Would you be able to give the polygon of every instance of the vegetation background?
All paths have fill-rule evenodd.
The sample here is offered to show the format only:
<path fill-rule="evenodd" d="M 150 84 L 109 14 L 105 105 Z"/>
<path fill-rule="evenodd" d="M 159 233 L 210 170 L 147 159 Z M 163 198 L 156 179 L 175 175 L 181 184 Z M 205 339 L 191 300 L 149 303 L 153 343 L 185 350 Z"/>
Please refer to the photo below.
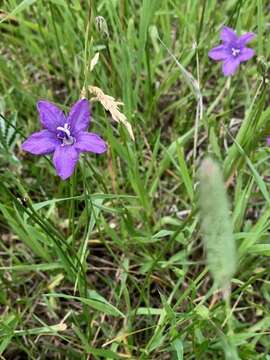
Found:
<path fill-rule="evenodd" d="M 0 226 L 0 359 L 231 359 L 270 359 L 270 320 L 269 225 L 270 219 L 269 172 L 270 156 L 265 139 L 270 133 L 269 82 L 268 76 L 270 7 L 268 0 L 112 0 L 1 0 L 0 5 Z M 82 89 L 91 85 L 96 86 L 123 103 L 123 111 L 133 128 L 136 141 L 131 140 L 125 128 L 112 122 L 110 116 L 98 102 L 92 102 L 92 129 L 100 133 L 109 145 L 108 154 L 97 157 L 86 154 L 72 179 L 64 182 L 57 177 L 49 157 L 35 157 L 23 152 L 19 146 L 30 133 L 40 128 L 35 103 L 41 98 L 53 101 L 66 111 L 80 96 Z M 232 280 L 231 300 L 226 302 L 216 290 L 204 259 L 198 210 L 197 171 L 202 159 L 209 154 L 216 158 L 222 168 L 231 204 L 231 215 L 237 252 L 237 270 Z M 252 31 L 258 35 L 252 44 L 257 56 L 247 63 L 231 78 L 224 78 L 220 66 L 208 58 L 208 50 L 219 43 L 219 32 L 223 23 L 234 28 L 239 32 Z M 218 252 L 224 266 L 232 260 L 226 252 Z M 90 61 L 98 51 L 100 60 L 91 72 Z"/>

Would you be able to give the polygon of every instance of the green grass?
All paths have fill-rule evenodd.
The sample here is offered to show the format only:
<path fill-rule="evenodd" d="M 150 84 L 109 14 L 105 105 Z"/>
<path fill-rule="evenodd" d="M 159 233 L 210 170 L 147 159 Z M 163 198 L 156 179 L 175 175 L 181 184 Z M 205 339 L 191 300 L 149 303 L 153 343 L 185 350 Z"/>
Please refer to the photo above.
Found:
<path fill-rule="evenodd" d="M 270 132 L 269 89 L 269 3 L 265 0 L 141 0 L 101 0 L 97 1 L 61 0 L 3 0 L 0 4 L 0 245 L 0 354 L 2 359 L 161 359 L 245 359 L 270 359 L 270 278 L 269 267 L 270 245 L 269 236 L 270 218 L 269 173 L 270 155 L 266 145 L 266 137 Z M 92 102 L 92 130 L 99 132 L 109 145 L 108 153 L 102 156 L 84 155 L 72 178 L 64 182 L 57 177 L 49 157 L 34 157 L 19 149 L 23 140 L 40 127 L 35 104 L 41 98 L 53 101 L 66 111 L 78 99 L 83 87 L 96 86 L 125 104 L 123 110 L 134 130 L 135 142 L 131 140 L 125 128 L 113 122 L 98 102 Z M 229 299 L 216 289 L 206 263 L 201 234 L 198 200 L 198 172 L 202 159 L 209 155 L 217 159 L 223 171 L 230 203 L 233 235 L 237 250 L 237 268 L 231 282 L 231 294 Z M 258 35 L 251 45 L 258 56 L 242 66 L 236 75 L 229 79 L 223 77 L 220 66 L 208 59 L 208 51 L 219 42 L 219 28 L 224 24 L 234 27 L 240 32 L 253 31 Z M 89 71 L 90 60 L 100 52 L 99 61 L 93 71 Z M 108 28 L 96 25 L 96 16 L 103 16 Z"/>

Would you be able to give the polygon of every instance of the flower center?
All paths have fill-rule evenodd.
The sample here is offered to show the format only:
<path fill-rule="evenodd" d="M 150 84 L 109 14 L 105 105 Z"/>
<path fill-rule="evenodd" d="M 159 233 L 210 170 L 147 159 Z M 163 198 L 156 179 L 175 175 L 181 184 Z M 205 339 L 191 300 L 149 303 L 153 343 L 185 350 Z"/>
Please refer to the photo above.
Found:
<path fill-rule="evenodd" d="M 236 57 L 240 54 L 240 49 L 232 47 L 231 52 L 232 50 L 232 54 L 235 58 Z"/>
<path fill-rule="evenodd" d="M 64 127 L 61 126 L 57 127 L 57 129 L 59 132 L 57 135 L 58 138 L 62 140 L 62 142 L 61 146 L 70 145 L 71 145 L 75 142 L 75 138 L 72 136 L 71 135 L 70 129 L 70 125 L 66 123 L 65 122 Z"/>

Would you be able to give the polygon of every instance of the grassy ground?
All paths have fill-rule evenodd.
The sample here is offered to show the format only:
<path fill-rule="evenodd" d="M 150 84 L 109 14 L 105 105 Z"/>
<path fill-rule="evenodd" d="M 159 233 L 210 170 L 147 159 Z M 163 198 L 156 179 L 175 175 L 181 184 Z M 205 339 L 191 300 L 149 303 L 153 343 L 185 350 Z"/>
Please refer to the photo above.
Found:
<path fill-rule="evenodd" d="M 270 221 L 269 168 L 270 158 L 265 139 L 270 132 L 270 121 L 268 80 L 269 34 L 269 3 L 265 0 L 101 0 L 97 1 L 61 0 L 3 0 L 0 4 L 0 89 L 1 136 L 0 155 L 0 355 L 4 359 L 270 359 L 270 320 L 269 227 Z M 106 93 L 125 103 L 123 111 L 132 125 L 135 136 L 134 143 L 124 128 L 114 123 L 99 103 L 93 103 L 92 129 L 100 133 L 109 145 L 109 151 L 103 156 L 86 155 L 82 158 L 74 176 L 64 183 L 57 177 L 49 157 L 35 157 L 22 151 L 20 145 L 26 136 L 40 128 L 35 103 L 41 98 L 53 101 L 65 110 L 80 97 L 81 89 L 90 85 L 98 86 Z M 205 263 L 200 231 L 197 195 L 197 170 L 203 157 L 211 153 L 222 166 L 231 204 L 235 240 L 237 248 L 237 271 L 232 281 L 231 306 L 213 287 L 213 280 Z M 208 50 L 219 43 L 219 29 L 224 24 L 235 27 L 239 32 L 252 31 L 258 35 L 252 45 L 258 55 L 240 68 L 237 74 L 229 80 L 223 77 L 220 66 L 208 59 Z M 90 61 L 98 51 L 101 57 L 93 71 L 89 72 Z M 203 98 L 203 113 L 200 105 Z"/>

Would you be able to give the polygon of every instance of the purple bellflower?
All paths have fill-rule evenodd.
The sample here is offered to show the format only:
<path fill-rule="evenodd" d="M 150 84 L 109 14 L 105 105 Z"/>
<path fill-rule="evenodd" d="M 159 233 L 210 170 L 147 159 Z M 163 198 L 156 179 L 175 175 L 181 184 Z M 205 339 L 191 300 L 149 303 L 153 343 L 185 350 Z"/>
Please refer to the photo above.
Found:
<path fill-rule="evenodd" d="M 252 49 L 246 47 L 246 44 L 252 40 L 255 36 L 255 34 L 250 32 L 244 34 L 238 37 L 234 30 L 228 27 L 223 26 L 220 36 L 222 44 L 212 49 L 208 54 L 211 59 L 218 61 L 223 61 L 223 72 L 225 76 L 230 76 L 234 74 L 239 66 L 241 62 L 245 62 L 253 57 L 255 53 Z"/>
<path fill-rule="evenodd" d="M 44 129 L 38 132 L 33 133 L 22 145 L 22 149 L 35 155 L 44 155 L 53 153 L 53 163 L 56 169 L 57 174 L 64 180 L 70 177 L 73 173 L 81 152 L 91 152 L 101 154 L 107 150 L 106 144 L 99 135 L 87 131 L 90 121 L 90 108 L 88 100 L 83 99 L 76 102 L 72 107 L 67 117 L 56 105 L 44 100 L 38 101 L 37 106 L 41 123 Z"/>

